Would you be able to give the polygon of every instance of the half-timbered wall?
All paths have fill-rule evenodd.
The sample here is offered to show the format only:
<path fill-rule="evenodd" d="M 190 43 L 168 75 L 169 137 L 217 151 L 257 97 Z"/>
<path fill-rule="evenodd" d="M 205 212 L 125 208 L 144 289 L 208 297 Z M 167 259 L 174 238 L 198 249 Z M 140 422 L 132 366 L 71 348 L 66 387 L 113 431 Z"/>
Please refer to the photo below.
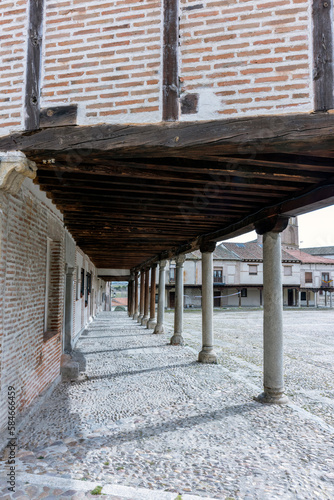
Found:
<path fill-rule="evenodd" d="M 227 117 L 306 112 L 331 109 L 333 100 L 332 92 L 332 4 L 305 0 L 203 0 L 120 0 L 100 2 L 93 0 L 37 0 L 35 10 L 44 5 L 43 15 L 31 13 L 28 0 L 4 0 L 0 6 L 0 90 L 0 136 L 15 130 L 39 128 L 39 116 L 27 117 L 27 101 L 34 116 L 36 109 L 78 104 L 77 124 L 118 123 L 151 123 L 166 120 L 209 120 Z M 29 15 L 35 16 L 38 34 L 35 38 L 28 29 Z M 35 75 L 39 82 L 27 88 L 25 81 Z M 33 61 L 34 69 L 27 59 L 28 51 Z M 25 94 L 29 90 L 32 95 L 26 99 Z"/>

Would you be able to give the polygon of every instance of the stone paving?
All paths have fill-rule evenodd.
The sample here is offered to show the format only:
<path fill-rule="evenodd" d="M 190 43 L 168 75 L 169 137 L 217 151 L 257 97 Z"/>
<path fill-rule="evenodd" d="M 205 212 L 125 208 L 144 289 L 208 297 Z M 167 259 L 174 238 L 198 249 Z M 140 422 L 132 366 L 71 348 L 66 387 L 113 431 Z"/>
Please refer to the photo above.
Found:
<path fill-rule="evenodd" d="M 129 318 L 124 312 L 100 314 L 79 340 L 75 353 L 81 369 L 80 381 L 60 384 L 18 436 L 17 492 L 9 494 L 3 478 L 0 488 L 0 498 L 101 498 L 139 500 L 181 500 L 200 498 L 235 499 L 334 499 L 333 361 L 334 357 L 333 311 L 285 311 L 287 390 L 291 403 L 282 407 L 260 405 L 251 398 L 261 391 L 261 363 L 262 311 L 217 311 L 214 316 L 219 365 L 202 365 L 196 362 L 200 344 L 200 312 L 185 313 L 185 348 L 167 345 L 173 329 L 163 335 L 155 335 Z M 90 494 L 96 485 L 102 485 L 102 496 Z M 172 316 L 167 312 L 165 324 L 171 326 Z"/>

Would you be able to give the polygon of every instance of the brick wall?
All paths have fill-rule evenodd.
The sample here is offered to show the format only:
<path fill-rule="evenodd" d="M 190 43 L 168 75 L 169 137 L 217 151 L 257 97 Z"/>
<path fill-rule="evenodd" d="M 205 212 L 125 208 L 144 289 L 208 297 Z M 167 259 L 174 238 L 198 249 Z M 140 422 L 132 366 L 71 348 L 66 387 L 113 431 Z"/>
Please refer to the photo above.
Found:
<path fill-rule="evenodd" d="M 23 95 L 26 49 L 27 29 L 27 6 L 28 0 L 2 0 L 0 3 L 0 128 L 1 130 L 0 135 L 5 135 L 9 133 L 13 130 L 21 130 L 23 126 L 22 121 Z"/>
<path fill-rule="evenodd" d="M 195 0 L 180 0 L 181 30 L 180 65 L 181 97 L 190 94 L 199 94 L 197 113 L 183 115 L 183 119 L 215 119 L 230 116 L 309 111 L 313 109 L 310 52 L 310 24 L 309 2 L 305 0 L 252 1 L 248 0 L 210 0 L 202 2 Z"/>
<path fill-rule="evenodd" d="M 70 0 L 58 2 L 51 0 L 46 0 L 44 64 L 44 74 L 42 86 L 42 105 L 78 103 L 80 107 L 80 119 L 82 123 L 159 121 L 161 116 L 160 103 L 161 57 L 161 0 L 117 0 L 113 2 L 103 2 L 83 0 Z"/>
<path fill-rule="evenodd" d="M 24 183 L 18 195 L 14 196 L 0 191 L 0 417 L 0 432 L 4 429 L 7 415 L 6 399 L 8 386 L 13 385 L 16 390 L 18 412 L 29 406 L 40 393 L 59 375 L 63 328 L 65 263 L 65 230 L 61 215 L 41 191 L 28 178 Z M 83 322 L 79 329 L 75 329 L 75 313 L 73 320 L 73 334 L 77 334 L 90 319 L 89 307 L 83 307 L 84 313 Z M 95 276 L 96 269 L 83 252 L 77 247 L 85 263 L 85 267 Z M 48 238 L 50 242 L 50 258 L 48 294 L 49 299 L 46 301 Z M 45 305 L 47 301 L 48 321 L 45 329 Z M 92 285 L 96 287 L 96 278 Z"/>

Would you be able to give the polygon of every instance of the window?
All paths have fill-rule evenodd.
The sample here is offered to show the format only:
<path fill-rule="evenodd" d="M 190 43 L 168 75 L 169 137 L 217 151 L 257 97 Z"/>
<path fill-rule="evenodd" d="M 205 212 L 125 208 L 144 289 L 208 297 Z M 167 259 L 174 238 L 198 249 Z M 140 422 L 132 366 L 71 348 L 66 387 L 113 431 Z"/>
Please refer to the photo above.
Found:
<path fill-rule="evenodd" d="M 258 265 L 249 265 L 249 275 L 257 275 L 258 273 Z"/>
<path fill-rule="evenodd" d="M 321 284 L 322 287 L 329 287 L 331 283 L 330 282 L 329 273 L 322 273 Z"/>
<path fill-rule="evenodd" d="M 243 288 L 242 290 L 241 288 L 241 297 L 247 297 L 247 288 Z"/>
<path fill-rule="evenodd" d="M 175 268 L 170 268 L 169 274 L 169 278 L 170 282 L 175 282 Z"/>
<path fill-rule="evenodd" d="M 284 266 L 284 276 L 292 276 L 292 266 Z"/>
<path fill-rule="evenodd" d="M 213 276 L 213 281 L 216 283 L 222 283 L 223 281 L 223 269 L 219 269 L 217 268 L 218 269 L 214 269 Z"/>
<path fill-rule="evenodd" d="M 313 281 L 313 279 L 312 272 L 305 272 L 305 283 L 312 283 Z"/>
<path fill-rule="evenodd" d="M 301 301 L 305 301 L 306 299 L 306 292 L 304 291 L 305 292 L 301 292 Z"/>

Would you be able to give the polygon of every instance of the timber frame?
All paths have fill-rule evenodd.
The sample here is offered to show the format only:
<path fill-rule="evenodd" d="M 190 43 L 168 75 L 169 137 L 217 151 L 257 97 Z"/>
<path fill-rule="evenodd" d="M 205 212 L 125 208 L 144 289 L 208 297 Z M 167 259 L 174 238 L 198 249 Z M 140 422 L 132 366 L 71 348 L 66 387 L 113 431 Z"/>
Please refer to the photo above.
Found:
<path fill-rule="evenodd" d="M 44 129 L 0 138 L 0 151 L 21 151 L 38 166 L 37 181 L 64 215 L 65 224 L 79 245 L 99 268 L 119 268 L 135 270 L 150 266 L 158 261 L 202 247 L 209 242 L 215 242 L 244 233 L 255 228 L 275 227 L 278 217 L 294 216 L 334 203 L 334 115 L 326 113 L 306 114 L 233 119 L 205 122 L 174 122 L 145 125 L 52 126 Z"/>

